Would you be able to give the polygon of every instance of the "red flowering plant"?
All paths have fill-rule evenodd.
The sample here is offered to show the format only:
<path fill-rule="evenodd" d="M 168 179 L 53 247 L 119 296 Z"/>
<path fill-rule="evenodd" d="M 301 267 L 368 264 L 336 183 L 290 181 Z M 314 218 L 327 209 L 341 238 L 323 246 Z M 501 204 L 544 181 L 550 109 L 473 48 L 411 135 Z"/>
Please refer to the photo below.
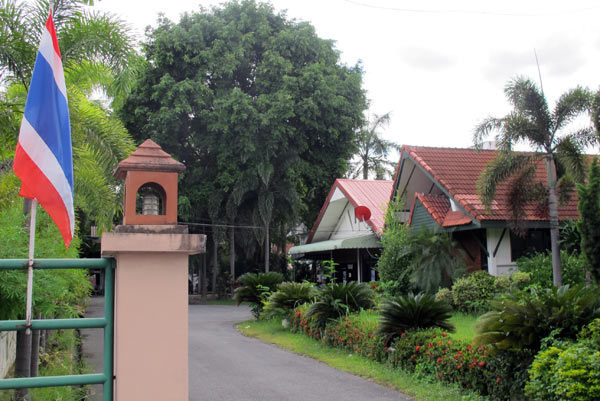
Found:
<path fill-rule="evenodd" d="M 323 339 L 326 344 L 347 350 L 353 353 L 361 355 L 376 361 L 381 361 L 385 359 L 386 355 L 383 343 L 383 337 L 376 335 L 377 323 L 377 315 L 372 312 L 362 311 L 361 312 L 345 316 L 329 322 L 326 326 Z"/>

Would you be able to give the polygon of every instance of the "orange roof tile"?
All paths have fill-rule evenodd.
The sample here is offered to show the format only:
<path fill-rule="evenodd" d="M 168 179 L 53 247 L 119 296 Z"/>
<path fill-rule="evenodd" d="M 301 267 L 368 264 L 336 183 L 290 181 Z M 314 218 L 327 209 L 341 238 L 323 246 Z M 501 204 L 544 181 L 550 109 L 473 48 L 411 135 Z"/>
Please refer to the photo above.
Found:
<path fill-rule="evenodd" d="M 496 198 L 492 203 L 491 210 L 486 210 L 477 195 L 476 184 L 481 173 L 489 162 L 496 156 L 496 151 L 454 148 L 442 148 L 410 146 L 404 145 L 401 150 L 401 155 L 405 154 L 416 162 L 428 173 L 470 214 L 478 220 L 495 220 L 502 221 L 511 219 L 509 200 L 509 185 L 506 181 L 497 187 Z M 559 208 L 559 215 L 561 219 L 579 219 L 576 194 L 573 194 L 569 202 Z M 525 212 L 526 220 L 548 221 L 547 210 L 541 210 L 537 205 L 527 205 Z M 541 161 L 537 167 L 536 179 L 541 183 L 546 183 L 546 174 L 544 165 Z"/>
<path fill-rule="evenodd" d="M 431 216 L 443 227 L 448 227 L 469 224 L 473 220 L 460 211 L 452 211 L 451 208 L 449 199 L 444 195 L 435 195 L 416 193 L 414 197 L 421 202 Z M 408 224 L 410 225 L 410 223 L 416 202 L 413 202 L 412 210 L 410 212 L 410 216 Z"/>

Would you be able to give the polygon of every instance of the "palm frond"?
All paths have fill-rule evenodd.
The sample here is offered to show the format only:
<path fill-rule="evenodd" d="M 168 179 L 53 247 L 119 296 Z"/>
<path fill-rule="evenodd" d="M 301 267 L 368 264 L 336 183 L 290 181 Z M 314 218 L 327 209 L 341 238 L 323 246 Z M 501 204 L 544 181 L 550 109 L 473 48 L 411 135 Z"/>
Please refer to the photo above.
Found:
<path fill-rule="evenodd" d="M 497 186 L 508 179 L 533 162 L 532 157 L 524 155 L 508 153 L 499 153 L 497 157 L 490 161 L 481 174 L 477 182 L 477 191 L 484 206 L 489 209 L 491 204 L 495 197 Z"/>
<path fill-rule="evenodd" d="M 547 102 L 543 94 L 534 82 L 529 79 L 522 77 L 518 77 L 508 82 L 505 88 L 505 94 L 515 109 L 537 126 L 540 131 L 545 132 L 549 132 L 553 125 Z"/>
<path fill-rule="evenodd" d="M 577 87 L 561 95 L 561 96 L 557 102 L 552 116 L 554 123 L 554 131 L 560 130 L 567 124 L 572 121 L 583 112 L 588 110 L 592 101 L 592 96 L 588 89 Z"/>
<path fill-rule="evenodd" d="M 504 119 L 500 119 L 492 117 L 488 117 L 475 127 L 473 136 L 474 144 L 476 149 L 480 149 L 483 143 L 493 131 L 498 131 L 502 129 L 504 121 Z"/>
<path fill-rule="evenodd" d="M 512 150 L 513 145 L 520 142 L 528 143 L 529 142 L 535 146 L 544 150 L 548 149 L 549 140 L 545 131 L 540 129 L 533 121 L 521 112 L 515 111 L 511 111 L 504 119 L 503 129 L 497 137 L 497 142 L 499 149 L 506 151 Z"/>
<path fill-rule="evenodd" d="M 559 140 L 556 146 L 556 159 L 577 182 L 583 182 L 586 174 L 586 161 L 583 152 L 584 147 L 588 140 L 588 135 L 592 131 L 585 130 L 578 133 L 565 136 Z"/>

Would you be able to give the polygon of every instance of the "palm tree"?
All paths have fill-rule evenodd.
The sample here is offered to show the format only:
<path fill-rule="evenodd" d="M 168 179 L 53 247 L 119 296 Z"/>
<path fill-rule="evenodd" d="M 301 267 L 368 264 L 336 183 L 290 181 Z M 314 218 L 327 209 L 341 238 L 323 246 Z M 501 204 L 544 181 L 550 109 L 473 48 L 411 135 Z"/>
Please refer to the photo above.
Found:
<path fill-rule="evenodd" d="M 382 115 L 373 114 L 373 121 L 367 121 L 361 130 L 357 133 L 356 142 L 358 150 L 358 160 L 353 164 L 349 176 L 354 179 L 362 174 L 362 178 L 366 180 L 369 176 L 369 172 L 374 172 L 376 179 L 384 179 L 386 175 L 393 176 L 393 168 L 396 163 L 390 162 L 387 158 L 391 150 L 399 150 L 400 146 L 394 142 L 386 140 L 381 138 L 380 134 L 377 130 L 385 125 L 389 124 L 390 118 L 390 112 Z"/>
<path fill-rule="evenodd" d="M 474 140 L 476 147 L 480 148 L 483 141 L 492 131 L 497 131 L 496 140 L 500 151 L 482 173 L 477 183 L 478 193 L 483 204 L 489 208 L 496 195 L 497 186 L 506 182 L 509 186 L 509 195 L 514 221 L 522 225 L 525 204 L 537 201 L 547 204 L 550 222 L 551 244 L 553 268 L 553 282 L 556 287 L 562 285 L 562 278 L 559 245 L 559 226 L 558 209 L 559 199 L 566 200 L 573 187 L 573 180 L 582 181 L 585 174 L 585 162 L 582 152 L 585 146 L 596 142 L 593 127 L 575 129 L 563 134 L 573 120 L 588 110 L 591 99 L 590 93 L 585 89 L 578 87 L 563 94 L 556 103 L 554 110 L 550 110 L 543 92 L 530 79 L 519 77 L 506 84 L 505 93 L 513 108 L 512 112 L 501 118 L 490 117 L 477 126 L 474 133 Z M 535 181 L 536 168 L 540 163 L 544 163 L 547 177 L 547 185 Z M 534 148 L 534 152 L 528 154 L 513 152 L 513 146 L 521 142 Z M 563 173 L 560 180 L 557 176 L 557 165 Z"/>
<path fill-rule="evenodd" d="M 134 39 L 123 22 L 108 14 L 89 11 L 80 1 L 68 0 L 57 0 L 53 2 L 55 25 L 60 46 L 68 94 L 71 119 L 75 180 L 75 204 L 78 209 L 92 216 L 101 229 L 110 227 L 114 215 L 119 209 L 117 186 L 112 174 L 117 163 L 129 155 L 134 148 L 134 144 L 124 127 L 101 102 L 90 100 L 98 90 L 103 91 L 113 103 L 120 103 L 128 91 L 140 59 L 134 48 Z M 24 3 L 13 0 L 0 0 L 0 87 L 5 86 L 3 100 L 0 104 L 0 116 L 5 115 L 2 109 L 11 108 L 11 118 L 21 119 L 41 33 L 48 12 L 49 2 L 45 0 Z M 13 147 L 16 142 L 18 130 L 12 133 Z"/>

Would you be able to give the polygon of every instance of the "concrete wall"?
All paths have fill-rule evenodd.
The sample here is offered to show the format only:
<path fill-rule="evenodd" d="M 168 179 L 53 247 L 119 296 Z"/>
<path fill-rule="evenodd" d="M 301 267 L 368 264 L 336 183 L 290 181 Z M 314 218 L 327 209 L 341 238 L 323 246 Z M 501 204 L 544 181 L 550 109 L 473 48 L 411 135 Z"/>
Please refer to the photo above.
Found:
<path fill-rule="evenodd" d="M 0 332 L 0 378 L 5 378 L 8 372 L 14 363 L 16 354 L 16 332 L 13 331 L 9 332 Z"/>

